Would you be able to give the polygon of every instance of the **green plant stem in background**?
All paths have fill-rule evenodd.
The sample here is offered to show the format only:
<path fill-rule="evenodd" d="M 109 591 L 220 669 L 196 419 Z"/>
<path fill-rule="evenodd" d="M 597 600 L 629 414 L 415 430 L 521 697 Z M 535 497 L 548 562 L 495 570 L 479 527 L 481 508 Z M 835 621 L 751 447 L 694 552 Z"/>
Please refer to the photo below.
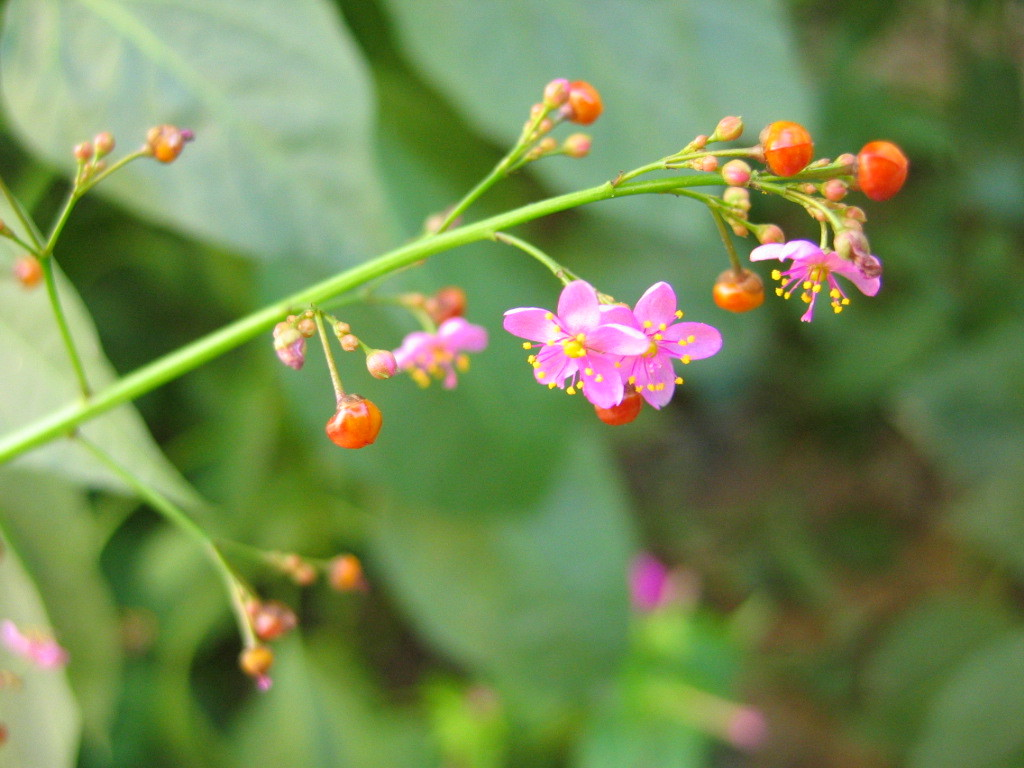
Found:
<path fill-rule="evenodd" d="M 733 270 L 737 276 L 743 274 L 743 267 L 733 244 L 728 227 L 720 211 L 713 205 L 709 204 L 709 208 L 723 243 L 728 254 Z"/>
<path fill-rule="evenodd" d="M 215 543 L 197 523 L 175 504 L 126 469 L 98 446 L 82 436 L 77 436 L 76 440 L 136 492 L 143 501 L 176 527 L 195 541 L 207 555 L 222 579 L 231 599 L 232 606 L 245 647 L 252 647 L 258 644 L 245 607 L 247 591 L 223 556 Z"/>
<path fill-rule="evenodd" d="M 577 275 L 557 262 L 545 253 L 531 244 L 504 232 L 495 232 L 492 238 L 497 242 L 504 243 L 517 248 L 537 260 L 545 266 L 565 285 L 574 280 L 580 279 Z"/>
<path fill-rule="evenodd" d="M 67 405 L 38 420 L 13 431 L 0 439 L 0 464 L 60 436 L 72 434 L 77 426 L 117 406 L 131 401 L 226 353 L 269 329 L 289 312 L 320 304 L 379 277 L 438 253 L 471 243 L 492 238 L 496 232 L 562 211 L 603 200 L 642 194 L 667 194 L 680 193 L 690 187 L 724 184 L 717 173 L 672 177 L 613 186 L 610 182 L 594 187 L 546 199 L 446 232 L 416 240 L 338 274 L 244 317 L 138 369 L 82 401 Z"/>

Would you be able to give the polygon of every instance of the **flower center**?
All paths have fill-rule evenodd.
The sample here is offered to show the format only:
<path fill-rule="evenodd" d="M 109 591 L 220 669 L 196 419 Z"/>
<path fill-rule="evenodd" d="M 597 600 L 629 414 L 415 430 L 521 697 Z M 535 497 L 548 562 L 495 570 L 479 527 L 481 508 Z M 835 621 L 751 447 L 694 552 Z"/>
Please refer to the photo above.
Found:
<path fill-rule="evenodd" d="M 572 358 L 579 358 L 585 356 L 587 352 L 585 345 L 585 336 L 582 332 L 575 336 L 562 342 L 563 349 L 566 356 Z"/>
<path fill-rule="evenodd" d="M 659 349 L 657 344 L 655 341 L 651 341 L 647 350 L 643 354 L 644 357 L 654 357 L 658 353 Z"/>

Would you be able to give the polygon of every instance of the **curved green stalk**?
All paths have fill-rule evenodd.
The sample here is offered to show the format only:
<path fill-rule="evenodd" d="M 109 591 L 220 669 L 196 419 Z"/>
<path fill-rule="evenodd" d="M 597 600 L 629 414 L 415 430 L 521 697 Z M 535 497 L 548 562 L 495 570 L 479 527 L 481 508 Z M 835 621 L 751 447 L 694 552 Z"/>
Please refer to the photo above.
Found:
<path fill-rule="evenodd" d="M 285 315 L 300 308 L 322 304 L 332 298 L 359 287 L 371 280 L 441 252 L 471 243 L 492 238 L 495 232 L 562 211 L 598 201 L 641 194 L 671 194 L 691 187 L 723 184 L 721 177 L 714 174 L 681 176 L 617 185 L 607 182 L 598 186 L 550 198 L 430 237 L 417 239 L 380 256 L 351 268 L 239 319 L 126 375 L 104 389 L 81 401 L 69 404 L 4 436 L 0 441 L 0 464 L 58 437 L 69 434 L 79 425 L 189 372 L 269 330 Z"/>

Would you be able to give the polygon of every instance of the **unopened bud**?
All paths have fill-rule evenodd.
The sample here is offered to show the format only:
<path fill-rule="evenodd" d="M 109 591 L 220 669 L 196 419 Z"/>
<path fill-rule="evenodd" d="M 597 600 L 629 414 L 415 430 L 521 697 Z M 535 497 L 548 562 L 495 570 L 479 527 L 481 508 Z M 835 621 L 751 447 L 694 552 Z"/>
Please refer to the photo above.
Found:
<path fill-rule="evenodd" d="M 732 141 L 738 139 L 742 134 L 744 128 L 742 118 L 734 116 L 728 116 L 721 119 L 709 140 L 714 141 Z"/>
<path fill-rule="evenodd" d="M 73 151 L 74 157 L 81 162 L 87 162 L 93 158 L 94 150 L 91 142 L 85 141 L 74 146 Z"/>
<path fill-rule="evenodd" d="M 262 690 L 267 690 L 272 686 L 268 673 L 274 662 L 273 652 L 263 644 L 243 649 L 239 657 L 239 666 L 245 674 L 255 679 L 258 687 Z"/>
<path fill-rule="evenodd" d="M 306 346 L 305 339 L 296 328 L 286 321 L 282 321 L 275 326 L 273 333 L 274 349 L 281 362 L 295 370 L 300 370 L 304 363 L 304 357 Z"/>
<path fill-rule="evenodd" d="M 574 158 L 582 158 L 587 156 L 591 149 L 592 143 L 592 139 L 589 135 L 581 133 L 574 133 L 567 137 L 563 144 L 563 152 L 568 156 Z"/>
<path fill-rule="evenodd" d="M 393 353 L 387 350 L 379 349 L 374 349 L 366 356 L 366 363 L 368 371 L 374 378 L 381 379 L 387 379 L 393 376 L 397 370 L 397 362 Z"/>
<path fill-rule="evenodd" d="M 558 78 L 549 82 L 545 87 L 543 95 L 543 102 L 546 107 L 553 109 L 561 106 L 568 101 L 570 89 L 570 82 L 564 78 Z"/>
<path fill-rule="evenodd" d="M 34 287 L 40 283 L 43 278 L 43 270 L 42 265 L 38 258 L 30 254 L 27 254 L 20 257 L 14 262 L 12 270 L 15 278 L 24 288 L 29 289 Z"/>
<path fill-rule="evenodd" d="M 293 629 L 297 624 L 297 617 L 290 607 L 280 601 L 273 600 L 263 603 L 256 600 L 249 604 L 248 610 L 253 630 L 259 639 L 266 641 L 272 641 L 282 636 Z"/>
<path fill-rule="evenodd" d="M 856 229 L 845 229 L 836 234 L 833 240 L 833 246 L 840 257 L 847 260 L 854 261 L 860 256 L 870 256 L 870 245 L 862 230 Z"/>
<path fill-rule="evenodd" d="M 839 179 L 830 179 L 823 184 L 821 188 L 822 195 L 827 199 L 833 202 L 837 202 L 841 200 L 846 196 L 848 189 L 848 185 L 843 181 Z"/>
<path fill-rule="evenodd" d="M 98 158 L 107 155 L 114 149 L 115 143 L 114 136 L 109 132 L 105 131 L 98 134 L 94 137 L 95 156 Z"/>
<path fill-rule="evenodd" d="M 751 176 L 751 167 L 745 161 L 738 159 L 734 159 L 725 163 L 721 170 L 721 174 L 726 183 L 732 186 L 742 187 L 747 185 Z"/>
<path fill-rule="evenodd" d="M 367 588 L 361 563 L 358 557 L 352 554 L 344 554 L 336 557 L 330 562 L 328 574 L 328 582 L 333 589 L 343 592 L 362 590 Z"/>
<path fill-rule="evenodd" d="M 350 333 L 340 336 L 339 341 L 340 345 L 344 351 L 349 352 L 354 351 L 359 348 L 360 345 L 358 337 Z"/>
<path fill-rule="evenodd" d="M 785 243 L 785 237 L 782 229 L 777 224 L 768 224 L 759 228 L 756 234 L 758 240 L 761 244 L 778 243 Z"/>
<path fill-rule="evenodd" d="M 151 128 L 147 133 L 146 142 L 146 151 L 161 163 L 172 163 L 181 153 L 186 143 L 194 139 L 194 135 L 192 131 L 165 124 Z"/>
<path fill-rule="evenodd" d="M 705 172 L 713 172 L 718 169 L 719 161 L 717 157 L 712 155 L 707 155 L 697 161 L 695 165 L 696 169 Z"/>
<path fill-rule="evenodd" d="M 723 202 L 729 206 L 745 213 L 749 212 L 751 205 L 749 192 L 747 188 L 743 187 L 727 187 L 723 192 L 722 196 Z"/>
<path fill-rule="evenodd" d="M 466 296 L 464 290 L 457 286 L 445 286 L 438 290 L 432 297 L 426 298 L 419 294 L 415 294 L 419 299 L 419 303 L 434 322 L 439 325 L 451 318 L 464 315 L 466 305 Z M 411 303 L 407 306 L 417 306 Z"/>

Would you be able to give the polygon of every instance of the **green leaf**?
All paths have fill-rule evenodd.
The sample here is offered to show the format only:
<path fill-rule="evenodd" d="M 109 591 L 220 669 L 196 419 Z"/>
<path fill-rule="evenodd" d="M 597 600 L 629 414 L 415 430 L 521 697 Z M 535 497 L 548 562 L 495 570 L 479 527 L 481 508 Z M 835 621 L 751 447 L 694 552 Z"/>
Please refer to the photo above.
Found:
<path fill-rule="evenodd" d="M 748 0 L 723 5 L 690 0 L 668 3 L 643 0 L 588 2 L 584 0 L 525 0 L 513 3 L 496 0 L 454 0 L 442 3 L 417 0 L 387 0 L 386 4 L 406 51 L 434 84 L 456 104 L 474 125 L 505 147 L 515 140 L 532 104 L 540 100 L 544 85 L 553 78 L 586 79 L 601 92 L 605 110 L 598 122 L 584 128 L 595 137 L 592 155 L 585 163 L 556 160 L 537 164 L 538 173 L 559 191 L 602 182 L 618 172 L 657 160 L 682 148 L 698 133 L 711 133 L 721 116 L 741 114 L 750 128 L 747 139 L 752 144 L 760 127 L 777 118 L 806 121 L 810 114 L 809 87 L 799 68 L 797 48 L 784 23 L 783 6 L 772 0 Z M 652 227 L 686 236 L 666 205 L 617 203 L 601 209 L 641 218 Z M 438 45 L 437 30 L 444 30 L 444 45 Z"/>
<path fill-rule="evenodd" d="M 28 472 L 0 471 L 0 515 L 5 533 L 23 559 L 25 567 L 39 588 L 57 631 L 73 662 L 67 669 L 70 682 L 82 707 L 83 725 L 88 737 L 101 748 L 108 737 L 117 699 L 117 685 L 121 672 L 119 621 L 109 590 L 99 571 L 99 559 L 102 541 L 82 490 L 53 475 L 41 476 Z"/>
<path fill-rule="evenodd" d="M 79 398 L 76 380 L 44 290 L 26 291 L 13 281 L 0 281 L 0 336 L 4 343 L 4 362 L 0 369 L 0 433 L 9 432 Z M 146 483 L 179 500 L 194 503 L 196 495 L 156 446 L 145 424 L 133 407 L 123 406 L 86 424 L 80 432 Z M 74 440 L 59 440 L 17 458 L 12 466 L 52 472 L 82 484 L 124 492 L 129 488 Z M 97 388 L 113 380 L 114 375 L 102 351 L 91 318 L 71 285 L 58 273 L 57 286 L 69 325 L 91 385 Z"/>
<path fill-rule="evenodd" d="M 517 703 L 542 712 L 546 705 L 570 705 L 594 684 L 607 678 L 624 649 L 627 617 L 626 573 L 632 537 L 613 472 L 593 441 L 581 441 L 559 463 L 541 501 L 530 511 L 494 513 L 392 505 L 380 510 L 370 543 L 384 564 L 390 584 L 423 633 L 434 645 L 494 684 Z"/>
<path fill-rule="evenodd" d="M 1024 730 L 1020 727 L 1024 719 L 1024 629 L 1017 628 L 979 650 L 956 669 L 930 708 L 923 731 L 907 762 L 908 768 L 1007 768 L 1020 764 L 1019 760 L 1024 754 Z"/>
<path fill-rule="evenodd" d="M 248 0 L 169 0 L 163 3 L 134 0 L 11 0 L 7 5 L 0 55 L 4 96 L 13 126 L 31 149 L 68 170 L 72 169 L 71 146 L 109 129 L 127 151 L 141 145 L 149 126 L 167 122 L 192 129 L 197 136 L 171 168 L 143 160 L 98 187 L 144 217 L 252 254 L 350 258 L 380 249 L 387 228 L 373 163 L 371 90 L 364 64 L 330 4 L 317 0 Z"/>
<path fill-rule="evenodd" d="M 7 739 L 0 749 L 0 768 L 59 768 L 76 765 L 80 727 L 80 714 L 63 669 L 38 669 L 19 657 L 15 659 L 6 647 L 0 646 L 0 668 L 11 670 L 22 679 L 21 685 L 0 691 L 0 722 L 6 727 Z M 10 619 L 23 631 L 37 631 L 52 635 L 49 621 L 35 586 L 23 567 L 19 557 L 6 540 L 0 540 L 4 555 L 0 559 L 0 620 Z"/>
<path fill-rule="evenodd" d="M 274 685 L 268 693 L 258 695 L 242 718 L 234 735 L 239 765 L 273 765 L 279 768 L 369 768 L 385 765 L 395 768 L 424 767 L 431 764 L 421 729 L 384 707 L 382 701 L 376 701 L 356 668 L 350 662 L 342 662 L 337 654 L 332 662 L 325 646 L 320 652 L 303 646 L 295 637 L 275 645 Z M 329 646 L 337 647 L 337 638 L 330 638 Z"/>

